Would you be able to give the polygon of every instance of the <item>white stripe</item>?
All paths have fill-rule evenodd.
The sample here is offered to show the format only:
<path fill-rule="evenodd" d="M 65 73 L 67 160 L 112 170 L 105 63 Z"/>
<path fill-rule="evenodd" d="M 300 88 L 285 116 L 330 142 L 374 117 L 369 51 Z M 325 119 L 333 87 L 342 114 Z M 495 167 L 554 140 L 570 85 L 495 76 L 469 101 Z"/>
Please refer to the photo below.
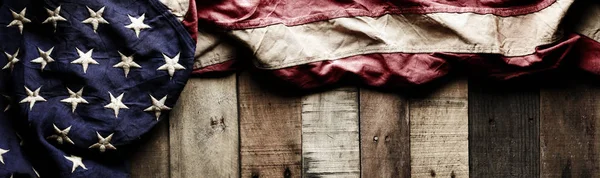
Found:
<path fill-rule="evenodd" d="M 562 37 L 561 31 L 558 27 L 568 8 L 574 0 L 557 0 L 554 4 L 540 11 L 530 14 L 507 17 L 496 16 L 491 14 L 457 13 L 409 14 L 400 14 L 386 15 L 379 17 L 364 17 L 340 18 L 295 26 L 287 26 L 279 24 L 254 29 L 232 30 L 232 34 L 248 44 L 258 59 L 257 63 L 258 67 L 269 69 L 275 69 L 325 60 L 333 60 L 361 54 L 378 53 L 424 53 L 441 52 L 464 53 L 492 53 L 507 56 L 521 56 L 534 53 L 537 46 L 553 43 Z M 220 57 L 221 61 L 227 60 Z"/>
<path fill-rule="evenodd" d="M 164 4 L 170 11 L 173 14 L 177 17 L 179 21 L 183 21 L 183 19 L 187 12 L 189 8 L 189 1 L 191 0 L 160 0 L 160 2 Z"/>
<path fill-rule="evenodd" d="M 224 38 L 216 34 L 210 33 L 199 29 L 195 53 L 195 60 L 193 68 L 197 69 L 231 60 L 236 57 L 236 48 L 231 44 L 226 41 L 228 40 L 223 40 Z"/>

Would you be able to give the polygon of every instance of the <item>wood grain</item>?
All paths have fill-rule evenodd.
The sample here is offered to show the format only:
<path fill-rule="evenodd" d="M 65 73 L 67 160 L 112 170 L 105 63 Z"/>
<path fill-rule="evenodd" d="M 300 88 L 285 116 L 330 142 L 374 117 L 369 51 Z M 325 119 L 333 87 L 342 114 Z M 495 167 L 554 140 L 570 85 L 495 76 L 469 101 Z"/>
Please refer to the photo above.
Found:
<path fill-rule="evenodd" d="M 411 165 L 411 176 L 416 178 L 423 177 L 469 177 L 468 129 L 468 86 L 466 80 L 460 79 L 443 86 L 437 91 L 424 97 L 411 99 L 410 106 L 410 143 Z"/>
<path fill-rule="evenodd" d="M 239 152 L 238 117 L 236 90 L 236 81 L 235 74 L 224 78 L 208 79 L 210 78 L 203 79 L 194 78 L 189 80 L 176 107 L 174 107 L 171 116 L 170 128 L 171 162 L 171 177 L 175 178 L 218 177 L 228 178 L 238 177 L 239 171 L 238 156 Z"/>
<path fill-rule="evenodd" d="M 541 108 L 541 129 L 540 133 L 541 145 L 541 177 L 586 178 L 600 178 L 600 86 L 590 84 L 598 81 L 589 81 L 575 80 L 578 82 L 567 82 L 560 84 L 560 87 L 548 88 L 543 89 L 540 94 Z M 570 78 L 565 80 L 572 80 L 579 77 Z"/>
<path fill-rule="evenodd" d="M 341 88 L 325 92 L 308 95 L 303 98 L 302 105 L 302 147 L 303 177 L 311 178 L 316 177 L 342 177 L 347 178 L 356 177 L 360 177 L 359 126 L 358 103 L 358 93 L 357 88 Z"/>
<path fill-rule="evenodd" d="M 361 160 L 361 175 L 366 178 L 371 177 L 375 178 L 380 177 L 390 178 L 395 177 L 406 178 L 410 177 L 410 142 L 409 109 L 409 102 L 406 98 L 394 93 L 385 93 L 361 88 L 360 93 L 360 118 Z"/>
<path fill-rule="evenodd" d="M 291 96 L 281 92 L 289 91 L 278 87 L 272 83 L 266 85 L 267 80 L 263 78 L 251 78 L 249 73 L 243 73 L 239 78 L 240 125 L 241 143 L 241 177 L 246 178 L 297 177 L 301 177 L 301 98 L 298 96 Z"/>
<path fill-rule="evenodd" d="M 154 128 L 142 139 L 141 144 L 134 154 L 132 156 L 131 163 L 131 178 L 144 178 L 148 177 L 167 178 L 169 177 L 169 135 L 168 120 L 163 120 L 156 124 Z"/>
<path fill-rule="evenodd" d="M 497 83 L 493 84 L 476 81 L 471 81 L 469 87 L 469 128 L 470 172 L 472 177 L 503 177 L 526 178 L 534 178 L 539 177 L 539 90 L 537 87 L 531 87 L 524 83 Z"/>

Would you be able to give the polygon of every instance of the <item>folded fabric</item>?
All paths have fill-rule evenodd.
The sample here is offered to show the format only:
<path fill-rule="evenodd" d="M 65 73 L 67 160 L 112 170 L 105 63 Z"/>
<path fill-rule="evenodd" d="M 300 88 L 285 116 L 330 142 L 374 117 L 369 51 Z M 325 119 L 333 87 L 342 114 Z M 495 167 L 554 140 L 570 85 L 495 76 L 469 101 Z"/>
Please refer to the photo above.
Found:
<path fill-rule="evenodd" d="M 443 76 L 453 70 L 464 70 L 478 76 L 487 76 L 500 79 L 508 79 L 527 74 L 554 69 L 566 60 L 576 62 L 584 70 L 599 74 L 598 58 L 599 40 L 600 3 L 593 1 L 555 0 L 498 0 L 492 1 L 470 0 L 373 0 L 325 1 L 285 0 L 274 3 L 270 1 L 225 0 L 198 3 L 198 19 L 223 30 L 219 31 L 200 29 L 193 73 L 197 75 L 233 70 L 245 66 L 239 64 L 251 60 L 255 67 L 277 76 L 302 88 L 312 88 L 348 80 L 358 80 L 368 85 L 379 87 L 392 87 L 422 84 Z M 575 54 L 579 57 L 564 59 Z M 248 49 L 247 53 L 239 52 Z"/>
<path fill-rule="evenodd" d="M 198 76 L 234 70 L 251 66 L 303 88 L 313 88 L 345 81 L 356 80 L 375 87 L 393 87 L 423 84 L 459 69 L 483 76 L 505 79 L 556 68 L 566 62 L 600 76 L 600 3 L 592 1 L 558 0 L 379 0 L 314 1 L 296 0 L 229 0 L 207 1 L 171 0 L 25 0 L 21 1 L 0 1 L 0 65 L 0 177 L 129 177 L 125 155 L 132 143 L 160 121 L 166 119 L 191 73 Z"/>
<path fill-rule="evenodd" d="M 0 51 L 0 68 L 0 98 L 0 177 L 128 177 L 129 173 L 123 150 L 133 141 L 138 139 L 158 122 L 166 117 L 178 98 L 192 70 L 195 42 L 183 24 L 195 24 L 195 20 L 182 23 L 189 4 L 169 2 L 164 4 L 157 0 L 79 0 L 75 1 L 65 0 L 40 1 L 36 0 L 0 1 Z"/>

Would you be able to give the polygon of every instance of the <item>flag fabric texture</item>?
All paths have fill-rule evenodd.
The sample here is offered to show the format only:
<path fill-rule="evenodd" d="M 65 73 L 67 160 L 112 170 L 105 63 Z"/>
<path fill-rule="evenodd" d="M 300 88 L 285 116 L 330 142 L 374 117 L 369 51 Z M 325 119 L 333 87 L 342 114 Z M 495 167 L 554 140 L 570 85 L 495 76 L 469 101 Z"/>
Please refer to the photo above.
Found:
<path fill-rule="evenodd" d="M 570 0 L 322 0 L 318 1 L 296 0 L 220 0 L 216 1 L 154 0 L 0 0 L 0 102 L 0 177 L 129 177 L 127 157 L 136 140 L 161 120 L 167 119 L 190 75 L 200 76 L 236 70 L 250 66 L 278 77 L 302 88 L 313 88 L 353 79 L 374 87 L 396 87 L 427 83 L 458 69 L 493 78 L 508 79 L 527 74 L 554 69 L 566 63 L 600 76 L 600 2 Z"/>
<path fill-rule="evenodd" d="M 169 112 L 174 105 L 192 70 L 195 42 L 182 21 L 185 17 L 181 13 L 168 8 L 170 4 L 152 0 L 3 0 L 0 7 L 0 64 L 2 68 L 0 76 L 1 109 L 0 114 L 0 177 L 112 177 L 128 177 L 127 163 L 125 159 L 129 143 L 138 139 L 158 122 L 167 118 Z"/>
<path fill-rule="evenodd" d="M 352 80 L 376 87 L 393 87 L 423 84 L 445 75 L 454 70 L 464 70 L 478 76 L 486 76 L 498 79 L 508 79 L 528 74 L 554 69 L 565 62 L 574 63 L 584 70 L 600 75 L 598 55 L 600 37 L 598 21 L 600 17 L 600 3 L 596 1 L 572 0 L 401 0 L 297 1 L 223 0 L 198 3 L 198 19 L 223 29 L 219 31 L 201 31 L 198 40 L 194 73 L 198 75 L 242 68 L 245 61 L 252 61 L 253 66 L 302 88 L 312 88 L 339 82 Z"/>

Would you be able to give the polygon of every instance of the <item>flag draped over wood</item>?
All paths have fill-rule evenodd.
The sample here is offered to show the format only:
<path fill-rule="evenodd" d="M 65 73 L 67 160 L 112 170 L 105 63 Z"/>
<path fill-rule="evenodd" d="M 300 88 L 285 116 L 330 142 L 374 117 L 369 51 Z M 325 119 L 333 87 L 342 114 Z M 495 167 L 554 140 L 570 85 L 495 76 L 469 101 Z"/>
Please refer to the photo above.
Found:
<path fill-rule="evenodd" d="M 168 116 L 187 80 L 192 68 L 195 42 L 181 22 L 184 18 L 157 0 L 141 1 L 132 0 L 96 1 L 89 0 L 75 1 L 0 1 L 0 48 L 2 52 L 0 78 L 1 107 L 0 116 L 0 177 L 129 177 L 125 159 L 129 143 L 138 139 L 158 122 Z"/>
<path fill-rule="evenodd" d="M 190 74 L 201 75 L 234 70 L 250 65 L 303 88 L 312 88 L 344 81 L 356 80 L 371 86 L 388 87 L 415 85 L 429 82 L 458 69 L 467 70 L 478 75 L 506 79 L 556 68 L 566 63 L 600 76 L 600 3 L 580 0 L 350 0 L 343 1 L 331 0 L 314 1 L 300 0 L 229 0 L 207 1 L 171 0 L 30 0 L 20 1 L 0 1 L 0 94 L 0 177 L 129 177 L 125 156 L 135 141 L 161 120 L 166 119 L 177 100 Z"/>

